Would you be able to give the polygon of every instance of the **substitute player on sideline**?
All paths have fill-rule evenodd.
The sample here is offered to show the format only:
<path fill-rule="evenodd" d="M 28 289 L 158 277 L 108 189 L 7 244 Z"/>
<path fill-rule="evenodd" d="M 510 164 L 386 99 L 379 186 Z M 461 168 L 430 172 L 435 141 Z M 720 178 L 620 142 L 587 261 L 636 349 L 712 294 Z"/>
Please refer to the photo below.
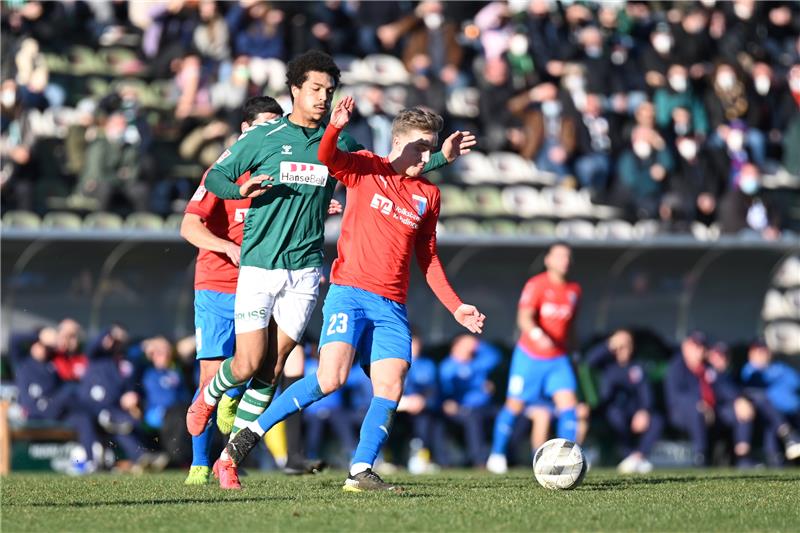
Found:
<path fill-rule="evenodd" d="M 546 271 L 529 279 L 524 288 L 518 305 L 517 322 L 521 335 L 512 357 L 506 403 L 496 418 L 493 435 L 492 452 L 487 462 L 487 470 L 499 474 L 507 472 L 506 449 L 517 418 L 527 405 L 554 405 L 557 417 L 556 435 L 575 442 L 577 429 L 577 408 L 576 380 L 568 354 L 574 331 L 574 323 L 581 294 L 581 286 L 567 279 L 571 261 L 571 248 L 565 243 L 559 242 L 550 246 L 544 260 Z"/>
<path fill-rule="evenodd" d="M 320 365 L 316 374 L 309 375 L 289 388 L 252 424 L 241 431 L 225 448 L 229 458 L 220 459 L 236 464 L 242 461 L 266 431 L 281 420 L 340 388 L 346 381 L 358 350 L 360 364 L 371 378 L 374 395 L 361 427 L 360 439 L 344 489 L 348 491 L 393 490 L 394 486 L 383 481 L 371 468 L 387 438 L 411 360 L 411 336 L 405 307 L 412 255 L 416 252 L 418 264 L 434 294 L 464 327 L 475 333 L 481 333 L 485 318 L 474 306 L 463 304 L 448 282 L 437 253 L 436 228 L 440 207 L 440 190 L 422 176 L 424 166 L 436 144 L 443 120 L 438 115 L 419 109 L 405 109 L 393 120 L 392 151 L 386 159 L 367 151 L 347 154 L 336 147 L 340 132 L 349 121 L 354 105 L 353 99 L 347 96 L 337 104 L 319 148 L 319 158 L 348 189 L 337 258 L 332 266 L 332 283 L 323 308 L 324 321 L 320 341 Z M 451 137 L 458 146 L 464 134 L 457 132 Z"/>
<path fill-rule="evenodd" d="M 252 395 L 261 410 L 269 404 L 286 358 L 301 337 L 316 303 L 322 260 L 325 212 L 335 187 L 335 180 L 328 179 L 328 168 L 317 160 L 317 148 L 323 134 L 322 119 L 327 114 L 333 93 L 339 82 L 339 70 L 329 55 L 311 50 L 287 64 L 287 82 L 293 101 L 293 109 L 290 115 L 263 124 L 246 133 L 228 150 L 223 153 L 209 172 L 206 181 L 207 188 L 223 199 L 254 198 L 245 220 L 239 279 L 235 304 L 236 352 L 234 358 L 226 360 L 187 411 L 187 428 L 194 436 L 203 432 L 223 392 L 253 378 L 244 396 Z M 474 136 L 466 136 L 455 150 L 452 138 L 446 141 L 442 153 L 434 154 L 425 170 L 433 170 L 455 159 L 460 148 L 474 143 Z M 222 488 L 239 488 L 238 476 L 233 465 L 218 471 Z M 236 178 L 247 171 L 265 183 L 249 182 L 240 186 L 235 183 Z M 342 139 L 342 149 L 357 150 L 361 147 L 348 137 Z M 254 418 L 261 412 L 251 408 L 246 415 Z M 245 405 L 243 400 L 237 412 L 238 418 Z M 269 326 L 272 317 L 277 327 Z"/>
<path fill-rule="evenodd" d="M 250 204 L 250 199 L 234 200 L 222 200 L 205 189 L 205 174 L 198 188 L 188 203 L 181 227 L 181 236 L 199 249 L 195 267 L 195 298 L 194 302 L 197 357 L 200 362 L 200 384 L 204 383 L 216 374 L 222 361 L 234 354 L 235 339 L 234 326 L 234 303 L 237 280 L 244 219 Z M 188 476 L 185 481 L 186 485 L 206 484 L 210 476 L 209 456 L 213 429 L 210 424 L 199 436 L 192 436 L 192 462 Z M 242 133 L 254 126 L 281 116 L 284 111 L 272 97 L 251 97 L 244 105 L 241 126 Z M 249 173 L 244 173 L 236 182 L 242 184 L 250 179 Z"/>

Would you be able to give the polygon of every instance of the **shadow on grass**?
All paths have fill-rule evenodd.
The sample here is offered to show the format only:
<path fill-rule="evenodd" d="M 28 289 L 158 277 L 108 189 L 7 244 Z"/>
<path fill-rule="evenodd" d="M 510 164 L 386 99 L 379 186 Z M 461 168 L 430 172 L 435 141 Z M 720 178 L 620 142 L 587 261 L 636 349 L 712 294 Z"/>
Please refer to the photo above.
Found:
<path fill-rule="evenodd" d="M 145 505 L 170 505 L 203 504 L 246 503 L 288 501 L 293 501 L 292 497 L 257 497 L 214 499 L 188 498 L 178 499 L 155 499 L 125 500 L 98 502 L 44 502 L 22 503 L 4 503 L 2 507 L 23 507 L 46 508 L 76 508 L 109 507 L 117 506 L 130 507 Z"/>
<path fill-rule="evenodd" d="M 624 490 L 628 488 L 639 488 L 643 486 L 658 485 L 668 483 L 690 483 L 710 481 L 722 481 L 753 480 L 769 482 L 773 481 L 794 482 L 800 481 L 800 476 L 767 476 L 755 474 L 741 474 L 728 476 L 718 475 L 707 476 L 699 475 L 695 475 L 660 477 L 653 478 L 647 477 L 623 477 L 616 479 L 607 479 L 599 481 L 591 481 L 576 489 L 583 491 Z"/>

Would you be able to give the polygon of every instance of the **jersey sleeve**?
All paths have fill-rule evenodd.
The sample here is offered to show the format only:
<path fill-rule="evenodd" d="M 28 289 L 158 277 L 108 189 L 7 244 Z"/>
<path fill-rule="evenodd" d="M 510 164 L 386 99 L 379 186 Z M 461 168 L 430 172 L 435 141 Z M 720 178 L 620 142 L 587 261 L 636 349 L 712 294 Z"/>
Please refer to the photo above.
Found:
<path fill-rule="evenodd" d="M 200 184 L 187 204 L 185 211 L 186 214 L 193 214 L 198 216 L 205 220 L 209 218 L 222 200 L 214 194 L 207 190 L 205 186 L 205 181 L 206 175 L 204 174 Z"/>
<path fill-rule="evenodd" d="M 356 186 L 363 175 L 372 173 L 374 167 L 375 155 L 365 150 L 352 153 L 339 149 L 339 136 L 342 131 L 341 129 L 329 124 L 326 129 L 319 146 L 318 155 L 319 161 L 328 167 L 330 175 L 348 187 Z M 357 147 L 354 142 L 348 146 Z"/>
<path fill-rule="evenodd" d="M 231 147 L 223 152 L 208 172 L 205 185 L 209 190 L 222 199 L 241 199 L 239 188 L 236 184 L 238 177 L 249 171 L 257 169 L 264 162 L 268 155 L 267 151 L 263 149 L 264 137 L 267 131 L 266 127 L 259 125 L 246 130 Z"/>
<path fill-rule="evenodd" d="M 522 291 L 518 305 L 518 309 L 536 309 L 540 304 L 542 293 L 541 285 L 535 277 L 528 281 Z"/>
<path fill-rule="evenodd" d="M 452 313 L 463 303 L 449 283 L 438 255 L 436 235 L 436 230 L 440 209 L 440 197 L 437 193 L 432 200 L 430 213 L 423 221 L 417 236 L 415 245 L 417 260 L 420 269 L 425 277 L 428 284 L 442 304 Z"/>

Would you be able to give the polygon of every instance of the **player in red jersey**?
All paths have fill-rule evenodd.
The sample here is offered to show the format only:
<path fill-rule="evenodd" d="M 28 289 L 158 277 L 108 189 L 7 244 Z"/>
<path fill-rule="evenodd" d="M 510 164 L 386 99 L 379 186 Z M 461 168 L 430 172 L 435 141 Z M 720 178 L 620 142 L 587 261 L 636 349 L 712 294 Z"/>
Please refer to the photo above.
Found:
<path fill-rule="evenodd" d="M 459 323 L 474 333 L 481 333 L 485 318 L 474 306 L 463 304 L 448 282 L 436 250 L 436 227 L 440 206 L 440 195 L 437 187 L 420 175 L 436 143 L 443 121 L 438 115 L 419 109 L 404 110 L 394 119 L 391 152 L 385 159 L 367 151 L 346 154 L 336 147 L 339 134 L 349 120 L 354 106 L 353 98 L 346 97 L 337 104 L 321 142 L 318 157 L 336 179 L 348 186 L 347 201 L 338 248 L 338 256 L 333 265 L 331 286 L 323 307 L 324 320 L 320 341 L 320 365 L 317 372 L 296 383 L 277 398 L 257 421 L 241 431 L 225 448 L 234 463 L 239 463 L 253 447 L 263 433 L 276 423 L 338 389 L 345 383 L 357 353 L 361 364 L 372 380 L 374 396 L 362 424 L 361 436 L 344 489 L 349 491 L 392 490 L 394 486 L 384 482 L 372 470 L 373 463 L 387 438 L 411 360 L 411 339 L 405 304 L 412 256 L 416 253 L 418 263 L 430 287 Z M 458 146 L 456 153 L 464 153 L 476 142 L 469 133 L 456 132 L 447 140 Z"/>
<path fill-rule="evenodd" d="M 575 345 L 572 341 L 575 319 L 581 294 L 581 286 L 567 279 L 571 260 L 571 248 L 565 243 L 559 242 L 550 246 L 544 260 L 547 271 L 529 279 L 524 288 L 518 305 L 517 324 L 521 334 L 512 358 L 506 403 L 495 421 L 492 452 L 487 463 L 487 469 L 495 473 L 507 472 L 506 448 L 517 418 L 526 405 L 541 406 L 554 406 L 558 418 L 557 437 L 576 441 L 577 423 L 576 379 L 568 356 L 569 349 Z"/>

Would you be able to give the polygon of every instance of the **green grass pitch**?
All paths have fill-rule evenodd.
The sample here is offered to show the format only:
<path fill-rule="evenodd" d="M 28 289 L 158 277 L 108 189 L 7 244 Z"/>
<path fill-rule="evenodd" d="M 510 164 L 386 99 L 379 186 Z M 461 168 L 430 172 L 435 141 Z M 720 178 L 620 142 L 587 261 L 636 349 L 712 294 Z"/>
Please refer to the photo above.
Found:
<path fill-rule="evenodd" d="M 386 477 L 405 486 L 403 494 L 354 494 L 341 491 L 342 471 L 302 478 L 256 473 L 243 478 L 244 491 L 222 492 L 216 486 L 184 487 L 182 472 L 137 477 L 108 475 L 74 478 L 50 474 L 14 474 L 1 480 L 0 529 L 5 533 L 21 531 L 237 531 L 595 531 L 800 531 L 800 470 L 771 471 L 662 471 L 643 477 L 622 477 L 609 470 L 591 470 L 582 486 L 572 491 L 549 492 L 536 484 L 529 470 L 514 470 L 506 477 L 471 471 L 446 471 L 437 475 L 415 477 L 405 474 Z"/>

